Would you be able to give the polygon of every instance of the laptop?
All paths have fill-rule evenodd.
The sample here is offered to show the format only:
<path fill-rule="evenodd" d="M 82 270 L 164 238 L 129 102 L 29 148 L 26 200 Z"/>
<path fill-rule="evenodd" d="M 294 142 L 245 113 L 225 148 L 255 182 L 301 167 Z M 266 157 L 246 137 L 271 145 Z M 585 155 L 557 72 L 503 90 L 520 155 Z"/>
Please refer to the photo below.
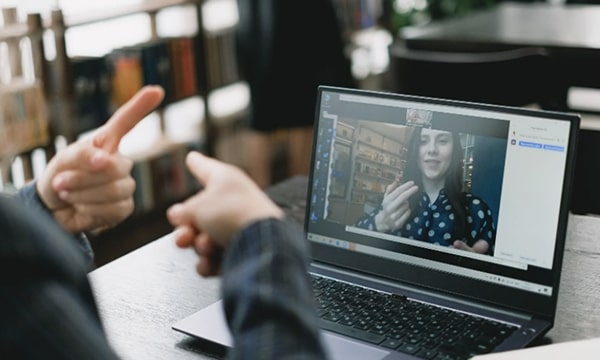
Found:
<path fill-rule="evenodd" d="M 311 252 L 310 273 L 318 295 L 326 294 L 330 299 L 318 300 L 324 341 L 332 359 L 389 359 L 470 358 L 480 353 L 499 352 L 527 347 L 548 332 L 554 325 L 569 209 L 569 201 L 580 118 L 575 114 L 536 110 L 321 85 L 318 90 L 311 171 L 309 178 L 304 225 Z M 219 301 L 175 323 L 173 329 L 192 336 L 227 346 L 233 346 Z M 380 318 L 380 325 L 372 327 L 328 308 L 328 302 L 340 294 L 356 293 L 360 293 L 355 302 L 374 304 L 370 297 L 387 298 L 384 302 L 398 304 L 391 310 L 380 310 L 368 317 Z M 466 353 L 445 352 L 458 338 L 458 334 L 484 340 Z M 425 330 L 407 329 L 403 320 L 435 312 L 437 319 L 419 319 L 427 325 Z M 455 169 L 452 178 L 446 177 L 444 189 L 436 194 L 430 190 L 444 167 Z M 405 217 L 407 207 L 391 207 L 392 198 L 405 203 L 412 197 L 420 198 Z M 452 209 L 452 198 L 463 204 L 463 215 Z M 416 166 L 421 172 L 422 181 L 409 178 Z M 453 156 L 441 157 L 450 141 Z M 432 345 L 432 339 L 442 339 L 443 344 Z M 485 323 L 484 328 L 474 330 L 474 324 Z M 399 320 L 400 308 L 409 310 Z M 334 283 L 334 291 L 322 289 Z M 460 318 L 462 322 L 455 324 L 450 319 Z M 501 329 L 501 335 L 487 331 Z M 388 211 L 380 217 L 385 204 Z"/>

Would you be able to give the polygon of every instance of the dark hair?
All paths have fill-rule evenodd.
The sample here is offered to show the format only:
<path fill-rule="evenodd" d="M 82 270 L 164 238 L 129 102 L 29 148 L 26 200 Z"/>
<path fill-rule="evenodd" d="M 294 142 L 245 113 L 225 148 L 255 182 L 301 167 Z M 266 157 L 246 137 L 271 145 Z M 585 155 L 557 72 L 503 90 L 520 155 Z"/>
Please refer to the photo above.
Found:
<path fill-rule="evenodd" d="M 453 144 L 451 163 L 447 173 L 444 188 L 447 196 L 453 208 L 456 218 L 453 234 L 454 239 L 464 239 L 467 218 L 466 207 L 463 203 L 464 196 L 462 196 L 463 168 L 463 152 L 458 133 L 451 131 Z M 424 190 L 421 171 L 418 166 L 420 141 L 421 137 L 421 128 L 415 128 L 412 133 L 408 148 L 408 156 L 403 174 L 403 182 L 411 180 L 418 186 L 420 191 Z M 413 196 L 409 201 L 410 207 L 414 215 L 414 209 L 418 209 L 421 196 Z"/>

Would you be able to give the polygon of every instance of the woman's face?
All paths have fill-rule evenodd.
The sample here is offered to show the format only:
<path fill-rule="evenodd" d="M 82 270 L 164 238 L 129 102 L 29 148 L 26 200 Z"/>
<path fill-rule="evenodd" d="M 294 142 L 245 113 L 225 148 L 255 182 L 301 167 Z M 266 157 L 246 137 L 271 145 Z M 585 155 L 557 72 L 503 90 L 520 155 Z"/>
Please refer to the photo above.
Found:
<path fill-rule="evenodd" d="M 428 129 L 422 129 L 421 133 L 419 149 L 419 158 L 418 165 L 425 179 L 432 181 L 443 181 L 450 166 L 454 144 L 452 134 L 447 131 Z"/>

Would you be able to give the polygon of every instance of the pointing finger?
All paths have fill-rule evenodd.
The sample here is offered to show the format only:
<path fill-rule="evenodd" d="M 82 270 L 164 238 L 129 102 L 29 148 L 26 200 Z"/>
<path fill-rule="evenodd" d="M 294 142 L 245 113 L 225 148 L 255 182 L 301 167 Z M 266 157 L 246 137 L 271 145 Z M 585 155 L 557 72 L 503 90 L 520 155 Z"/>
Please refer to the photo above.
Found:
<path fill-rule="evenodd" d="M 93 142 L 94 146 L 101 148 L 111 153 L 117 151 L 121 138 L 125 135 L 146 116 L 158 106 L 164 98 L 164 90 L 159 86 L 146 86 L 141 89 L 128 101 L 117 110 L 113 115 L 97 132 L 93 138 Z"/>

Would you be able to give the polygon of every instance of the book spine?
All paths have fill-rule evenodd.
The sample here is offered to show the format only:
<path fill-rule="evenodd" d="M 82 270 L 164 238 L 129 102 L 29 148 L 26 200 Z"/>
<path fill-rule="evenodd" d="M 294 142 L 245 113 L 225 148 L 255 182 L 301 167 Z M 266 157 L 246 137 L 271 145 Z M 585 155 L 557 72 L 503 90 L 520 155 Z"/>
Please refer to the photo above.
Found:
<path fill-rule="evenodd" d="M 163 104 L 169 103 L 173 96 L 173 88 L 171 80 L 172 67 L 171 60 L 169 53 L 169 48 L 167 40 L 154 41 L 156 42 L 141 45 L 142 51 L 142 59 L 144 80 L 144 84 L 149 85 L 160 85 L 165 91 L 165 97 L 163 101 Z"/>
<path fill-rule="evenodd" d="M 195 60 L 194 56 L 192 38 L 183 38 L 179 40 L 179 44 L 181 53 L 180 62 L 181 60 L 179 71 L 181 72 L 182 84 L 182 97 L 189 97 L 195 95 L 197 92 L 196 80 L 197 78 L 195 66 Z"/>
<path fill-rule="evenodd" d="M 152 159 L 143 159 L 135 162 L 132 171 L 132 176 L 136 183 L 136 188 L 134 193 L 135 213 L 144 213 L 151 210 L 155 205 L 154 199 L 153 180 L 151 169 L 151 163 Z"/>
<path fill-rule="evenodd" d="M 112 53 L 110 57 L 110 63 L 112 68 L 111 95 L 111 110 L 114 111 L 134 96 L 137 91 L 143 87 L 143 70 L 141 62 L 141 55 L 139 50 L 131 49 L 121 49 Z"/>
<path fill-rule="evenodd" d="M 173 100 L 177 100 L 183 98 L 183 81 L 181 69 L 181 49 L 178 38 L 172 38 L 169 42 L 169 48 L 170 58 L 172 66 L 171 71 L 171 77 L 173 92 Z"/>
<path fill-rule="evenodd" d="M 75 119 L 77 120 L 76 132 L 79 134 L 101 126 L 110 117 L 110 101 L 111 95 L 110 82 L 111 75 L 104 57 L 90 58 L 72 59 L 71 64 L 76 113 Z"/>

